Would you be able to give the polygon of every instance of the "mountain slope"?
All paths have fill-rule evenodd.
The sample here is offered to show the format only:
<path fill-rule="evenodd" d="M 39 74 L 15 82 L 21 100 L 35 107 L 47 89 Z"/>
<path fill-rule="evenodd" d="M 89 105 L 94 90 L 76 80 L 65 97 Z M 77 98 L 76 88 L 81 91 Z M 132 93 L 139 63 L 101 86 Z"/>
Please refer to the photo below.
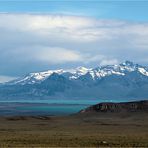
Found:
<path fill-rule="evenodd" d="M 49 70 L 45 72 L 33 73 L 29 74 L 22 78 L 0 85 L 0 99 L 9 99 L 32 98 L 36 99 L 37 98 L 42 99 L 46 98 L 47 99 L 53 98 L 74 99 L 84 98 L 85 99 L 112 99 L 116 100 L 116 99 L 120 100 L 125 99 L 125 100 L 134 99 L 144 99 L 148 97 L 148 68 L 131 62 L 127 61 L 118 65 L 109 65 L 105 66 L 97 67 L 93 69 L 89 69 L 82 67 L 77 68 L 73 70 Z"/>

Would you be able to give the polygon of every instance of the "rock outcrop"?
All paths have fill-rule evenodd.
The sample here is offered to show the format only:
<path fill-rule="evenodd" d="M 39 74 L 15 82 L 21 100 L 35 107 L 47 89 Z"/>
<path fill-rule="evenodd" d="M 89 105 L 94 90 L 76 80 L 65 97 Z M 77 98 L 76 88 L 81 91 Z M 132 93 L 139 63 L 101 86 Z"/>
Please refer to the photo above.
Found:
<path fill-rule="evenodd" d="M 117 103 L 112 103 L 108 102 L 104 103 L 100 103 L 89 107 L 85 109 L 80 111 L 80 113 L 91 112 L 140 112 L 138 111 L 142 112 L 140 111 L 144 112 L 148 112 L 148 100 L 144 100 L 144 101 L 127 102 Z"/>

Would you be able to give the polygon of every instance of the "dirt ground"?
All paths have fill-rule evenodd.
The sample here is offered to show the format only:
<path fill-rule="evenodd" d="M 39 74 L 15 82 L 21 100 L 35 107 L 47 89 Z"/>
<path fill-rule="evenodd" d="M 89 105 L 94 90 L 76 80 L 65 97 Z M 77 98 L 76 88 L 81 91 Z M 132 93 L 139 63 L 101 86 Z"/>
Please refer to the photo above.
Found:
<path fill-rule="evenodd" d="M 148 114 L 146 113 L 117 114 L 115 113 L 86 113 L 84 114 L 80 114 L 62 117 L 35 116 L 25 117 L 20 116 L 14 117 L 0 117 L 0 147 L 59 147 L 96 147 L 100 146 L 107 147 L 113 146 L 114 147 L 148 147 Z"/>

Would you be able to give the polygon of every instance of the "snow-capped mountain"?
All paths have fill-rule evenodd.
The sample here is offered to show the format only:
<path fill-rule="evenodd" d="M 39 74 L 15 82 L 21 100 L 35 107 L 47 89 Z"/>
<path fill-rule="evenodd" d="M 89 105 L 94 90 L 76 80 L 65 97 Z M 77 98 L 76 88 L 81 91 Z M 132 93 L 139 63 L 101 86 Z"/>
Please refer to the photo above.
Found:
<path fill-rule="evenodd" d="M 19 78 L 10 82 L 7 83 L 10 84 L 20 84 L 24 85 L 27 84 L 31 84 L 38 83 L 45 80 L 47 78 L 54 73 L 61 74 L 64 72 L 62 69 L 60 70 L 49 70 L 44 72 L 30 73 L 22 78 Z"/>
<path fill-rule="evenodd" d="M 23 85 L 28 84 L 32 84 L 39 83 L 45 80 L 54 73 L 59 74 L 57 75 L 61 75 L 71 80 L 73 79 L 77 79 L 81 76 L 85 75 L 86 73 L 90 71 L 91 70 L 84 67 L 79 67 L 75 69 L 65 70 L 61 69 L 57 70 L 50 70 L 42 72 L 30 73 L 22 78 L 17 79 L 7 83 L 8 84 L 21 84 Z"/>
<path fill-rule="evenodd" d="M 123 76 L 131 72 L 137 71 L 146 76 L 148 76 L 148 68 L 146 67 L 141 66 L 137 64 L 133 64 L 135 63 L 129 61 L 125 61 L 125 62 L 118 65 L 110 65 L 99 67 L 96 68 L 89 72 L 91 73 L 93 78 L 100 78 L 111 75 L 121 75 Z"/>
<path fill-rule="evenodd" d="M 36 99 L 37 98 L 42 99 L 59 98 L 74 99 L 85 98 L 89 99 L 93 98 L 114 99 L 148 99 L 148 67 L 142 66 L 129 61 L 125 61 L 125 62 L 118 65 L 114 65 L 100 66 L 95 68 L 91 68 L 79 67 L 75 69 L 65 70 L 59 69 L 61 70 L 50 70 L 43 72 L 31 73 L 23 77 L 13 81 L 0 85 L 0 99 L 9 99 L 32 98 Z"/>
<path fill-rule="evenodd" d="M 49 77 L 54 73 L 61 75 L 69 79 L 70 80 L 75 80 L 80 78 L 80 77 L 85 75 L 88 74 L 92 77 L 93 80 L 101 79 L 101 78 L 112 75 L 119 75 L 123 76 L 131 72 L 135 72 L 134 71 L 138 72 L 143 75 L 148 76 L 148 68 L 146 67 L 144 67 L 129 61 L 125 61 L 125 62 L 118 65 L 111 65 L 103 66 L 95 68 L 88 68 L 90 69 L 83 67 L 79 67 L 75 69 L 65 70 L 61 69 L 57 70 L 50 70 L 42 72 L 32 73 L 29 74 L 22 78 L 20 78 L 16 80 L 9 82 L 9 84 L 23 84 L 21 85 L 30 84 L 39 83 L 45 80 Z"/>

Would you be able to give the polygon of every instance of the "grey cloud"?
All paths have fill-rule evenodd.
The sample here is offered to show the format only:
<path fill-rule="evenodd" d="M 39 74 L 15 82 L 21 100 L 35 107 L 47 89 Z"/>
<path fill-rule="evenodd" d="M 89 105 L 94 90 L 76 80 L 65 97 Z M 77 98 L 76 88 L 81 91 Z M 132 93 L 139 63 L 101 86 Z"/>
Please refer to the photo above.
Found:
<path fill-rule="evenodd" d="M 14 14 L 0 14 L 0 63 L 1 61 L 0 70 L 0 75 L 7 75 L 11 76 L 20 75 L 33 71 L 39 71 L 44 69 L 57 68 L 70 68 L 74 66 L 81 65 L 92 66 L 102 64 L 112 64 L 126 60 L 132 60 L 136 62 L 147 64 L 148 62 L 147 58 L 148 54 L 148 46 L 147 42 L 148 38 L 148 23 L 140 23 L 117 20 L 102 20 L 83 17 L 74 16 L 48 15 Z"/>

